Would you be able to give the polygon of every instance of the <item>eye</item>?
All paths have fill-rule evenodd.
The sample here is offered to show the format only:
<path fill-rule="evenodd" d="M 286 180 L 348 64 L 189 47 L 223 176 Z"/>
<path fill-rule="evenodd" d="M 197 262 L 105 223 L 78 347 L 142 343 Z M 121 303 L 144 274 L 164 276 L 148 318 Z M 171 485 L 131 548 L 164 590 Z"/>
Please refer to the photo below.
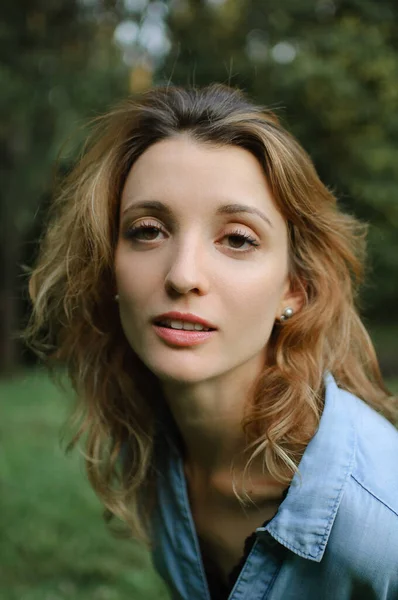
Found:
<path fill-rule="evenodd" d="M 245 243 L 250 244 L 251 248 L 245 250 L 241 250 L 240 247 L 233 247 L 232 249 L 242 253 L 249 252 L 259 245 L 255 238 L 254 238 L 245 232 L 240 230 L 235 231 L 230 233 L 225 236 L 227 238 L 231 238 L 237 240 L 239 244 Z"/>
<path fill-rule="evenodd" d="M 160 233 L 168 234 L 160 226 L 150 222 L 143 222 L 137 225 L 129 227 L 124 234 L 125 238 L 131 241 L 142 243 L 148 242 L 158 241 Z M 230 242 L 232 241 L 232 245 L 230 249 L 242 254 L 252 251 L 259 245 L 255 238 L 244 231 L 238 229 L 223 236 L 223 238 L 229 238 Z M 242 244 L 248 244 L 249 248 L 245 249 L 241 249 Z"/>
<path fill-rule="evenodd" d="M 160 231 L 164 233 L 162 228 L 150 222 L 143 222 L 136 226 L 129 227 L 124 236 L 127 239 L 135 241 L 148 241 L 148 242 L 157 240 L 157 235 Z"/>

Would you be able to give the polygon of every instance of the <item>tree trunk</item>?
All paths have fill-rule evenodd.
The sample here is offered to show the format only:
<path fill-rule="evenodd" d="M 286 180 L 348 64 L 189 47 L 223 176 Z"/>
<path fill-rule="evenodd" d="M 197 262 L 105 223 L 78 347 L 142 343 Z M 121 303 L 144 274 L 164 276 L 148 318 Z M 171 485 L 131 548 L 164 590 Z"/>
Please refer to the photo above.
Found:
<path fill-rule="evenodd" d="M 18 365 L 18 324 L 19 308 L 21 300 L 17 285 L 18 277 L 20 250 L 21 246 L 17 230 L 15 226 L 15 217 L 9 207 L 5 207 L 3 211 L 1 246 L 0 297 L 0 374 L 5 375 L 11 373 Z"/>

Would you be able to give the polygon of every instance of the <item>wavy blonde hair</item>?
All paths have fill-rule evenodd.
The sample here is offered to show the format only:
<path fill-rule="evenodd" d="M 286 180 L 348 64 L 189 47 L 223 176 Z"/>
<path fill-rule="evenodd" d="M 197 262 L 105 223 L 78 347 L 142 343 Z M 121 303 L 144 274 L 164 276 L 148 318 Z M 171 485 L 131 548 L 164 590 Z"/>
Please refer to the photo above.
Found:
<path fill-rule="evenodd" d="M 157 87 L 138 99 L 130 98 L 94 121 L 94 127 L 78 163 L 63 183 L 54 201 L 29 286 L 33 309 L 25 335 L 27 341 L 50 366 L 65 365 L 77 396 L 77 414 L 79 423 L 69 445 L 71 449 L 83 435 L 88 479 L 105 506 L 107 516 L 115 515 L 125 521 L 134 536 L 150 545 L 150 499 L 155 497 L 154 455 L 155 419 L 162 396 L 160 383 L 129 346 L 122 330 L 114 297 L 114 252 L 118 234 L 119 204 L 124 182 L 135 160 L 153 143 L 183 133 L 200 142 L 238 146 L 252 153 L 262 165 L 276 202 L 289 230 L 290 276 L 292 285 L 302 290 L 305 301 L 301 311 L 284 323 L 276 323 L 269 341 L 267 363 L 247 403 L 243 426 L 253 451 L 246 467 L 260 453 L 269 472 L 282 483 L 291 480 L 310 437 L 306 425 L 311 418 L 318 425 L 323 405 L 323 374 L 331 371 L 340 386 L 363 399 L 393 422 L 397 416 L 397 403 L 383 384 L 374 348 L 355 306 L 364 268 L 366 226 L 339 210 L 335 197 L 320 181 L 309 157 L 272 112 L 251 104 L 241 92 L 216 83 L 203 89 L 171 87 Z"/>

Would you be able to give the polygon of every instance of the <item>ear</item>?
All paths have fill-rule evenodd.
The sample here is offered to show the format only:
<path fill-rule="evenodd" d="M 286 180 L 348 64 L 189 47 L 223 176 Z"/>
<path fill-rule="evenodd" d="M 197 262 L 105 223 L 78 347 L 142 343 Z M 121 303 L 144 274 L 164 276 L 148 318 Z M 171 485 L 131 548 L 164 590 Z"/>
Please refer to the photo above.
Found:
<path fill-rule="evenodd" d="M 305 288 L 302 282 L 297 280 L 293 281 L 290 277 L 288 277 L 284 289 L 278 308 L 278 312 L 275 317 L 277 321 L 280 321 L 283 313 L 285 309 L 289 307 L 294 310 L 294 315 L 301 310 L 304 305 L 306 296 Z"/>

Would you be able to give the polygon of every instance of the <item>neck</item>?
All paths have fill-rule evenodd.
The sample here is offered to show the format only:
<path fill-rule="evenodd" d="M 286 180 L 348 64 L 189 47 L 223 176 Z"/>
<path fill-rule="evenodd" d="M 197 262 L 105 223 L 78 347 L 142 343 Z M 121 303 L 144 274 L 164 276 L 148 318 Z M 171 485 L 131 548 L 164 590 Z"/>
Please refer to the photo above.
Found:
<path fill-rule="evenodd" d="M 185 459 L 186 463 L 209 478 L 221 473 L 230 473 L 232 460 L 238 468 L 245 465 L 249 456 L 246 451 L 247 439 L 242 427 L 245 406 L 253 390 L 258 370 L 258 365 L 250 365 L 250 370 L 246 364 L 246 368 L 239 373 L 235 370 L 232 374 L 224 375 L 222 379 L 201 381 L 193 384 L 187 384 L 168 382 L 162 384 L 163 392 L 183 440 Z"/>

